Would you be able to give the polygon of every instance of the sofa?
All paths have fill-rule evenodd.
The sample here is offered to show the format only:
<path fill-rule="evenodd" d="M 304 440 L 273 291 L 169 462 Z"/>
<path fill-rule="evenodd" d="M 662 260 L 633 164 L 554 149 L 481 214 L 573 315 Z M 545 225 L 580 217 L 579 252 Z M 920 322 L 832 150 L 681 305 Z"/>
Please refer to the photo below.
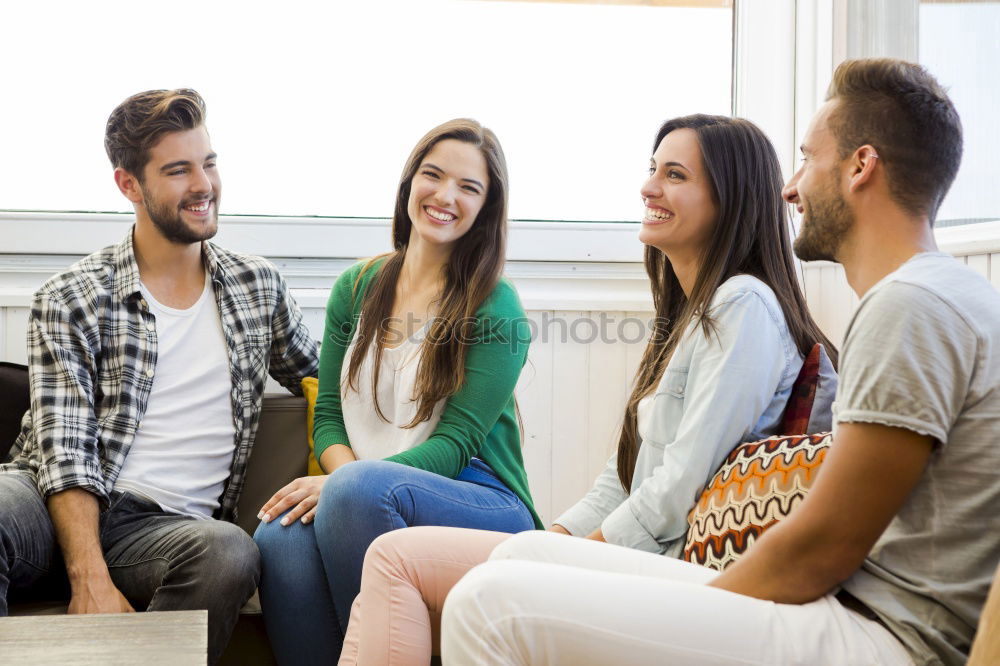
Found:
<path fill-rule="evenodd" d="M 256 516 L 260 508 L 274 491 L 292 480 L 306 474 L 308 451 L 306 441 L 306 403 L 304 399 L 288 395 L 267 395 L 264 399 L 259 428 L 247 472 L 246 482 L 238 506 L 238 525 L 252 535 L 258 523 Z M 229 645 L 219 664 L 248 666 L 276 664 L 265 632 L 258 598 L 256 594 L 243 608 Z M 3 403 L 0 424 L 0 461 L 5 461 L 18 431 L 17 426 L 28 402 L 27 370 L 22 366 L 0 362 L 0 393 Z M 41 615 L 66 613 L 67 599 L 52 599 L 51 595 L 20 600 L 10 605 L 10 615 Z"/>

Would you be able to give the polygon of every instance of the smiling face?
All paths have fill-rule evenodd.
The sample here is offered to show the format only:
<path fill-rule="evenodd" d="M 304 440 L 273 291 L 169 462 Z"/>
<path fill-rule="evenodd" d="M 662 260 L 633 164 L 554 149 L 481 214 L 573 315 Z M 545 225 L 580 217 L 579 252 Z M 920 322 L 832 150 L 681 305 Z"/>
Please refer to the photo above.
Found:
<path fill-rule="evenodd" d="M 836 141 L 829 128 L 829 118 L 837 102 L 831 101 L 822 106 L 812 122 L 801 147 L 803 159 L 801 167 L 785 187 L 782 194 L 786 201 L 795 205 L 802 216 L 801 227 L 794 244 L 794 253 L 804 261 L 828 260 L 834 262 L 841 245 L 854 223 L 854 216 L 843 195 L 840 186 L 842 162 L 839 155 Z"/>
<path fill-rule="evenodd" d="M 410 232 L 410 246 L 421 243 L 429 244 L 449 251 L 455 242 L 467 233 L 471 228 L 484 204 L 490 184 L 486 159 L 475 145 L 454 139 L 444 139 L 435 144 L 420 163 L 411 181 L 407 212 L 412 224 Z"/>
<path fill-rule="evenodd" d="M 709 240 L 718 216 L 718 208 L 713 198 L 711 181 L 703 163 L 700 145 L 695 130 L 684 128 L 669 132 L 660 143 L 650 161 L 650 176 L 641 189 L 645 212 L 639 236 L 641 242 L 655 247 L 674 259 L 700 257 Z"/>
<path fill-rule="evenodd" d="M 216 234 L 218 226 L 218 205 L 221 193 L 221 182 L 216 164 L 216 155 L 212 150 L 208 134 L 203 125 L 190 130 L 166 133 L 149 151 L 149 160 L 145 166 L 141 186 L 141 205 L 137 209 L 141 216 L 143 208 L 146 216 L 165 239 L 178 244 L 191 244 L 212 238 Z"/>

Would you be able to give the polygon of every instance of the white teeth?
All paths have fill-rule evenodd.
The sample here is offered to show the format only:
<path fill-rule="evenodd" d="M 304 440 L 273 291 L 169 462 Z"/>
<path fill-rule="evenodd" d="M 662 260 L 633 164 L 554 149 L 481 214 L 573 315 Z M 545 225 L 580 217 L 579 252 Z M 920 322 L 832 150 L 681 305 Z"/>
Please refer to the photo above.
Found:
<path fill-rule="evenodd" d="M 207 200 L 199 204 L 187 206 L 185 208 L 192 211 L 197 212 L 202 212 L 207 211 L 210 205 L 210 201 Z"/>
<path fill-rule="evenodd" d="M 646 208 L 645 213 L 645 218 L 654 221 L 663 221 L 671 219 L 675 216 L 673 213 L 668 211 L 649 208 Z"/>
<path fill-rule="evenodd" d="M 447 222 L 455 219 L 455 216 L 447 213 L 442 213 L 437 211 L 430 208 L 425 208 L 425 211 L 432 217 L 438 220 Z"/>

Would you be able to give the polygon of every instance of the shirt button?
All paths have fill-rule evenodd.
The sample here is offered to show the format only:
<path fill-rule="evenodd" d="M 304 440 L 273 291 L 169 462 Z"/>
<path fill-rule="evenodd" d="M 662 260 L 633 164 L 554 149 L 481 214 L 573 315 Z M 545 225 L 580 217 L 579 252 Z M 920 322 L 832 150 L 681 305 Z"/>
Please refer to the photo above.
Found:
<path fill-rule="evenodd" d="M 153 368 L 147 368 L 145 372 L 145 373 L 148 378 L 152 378 L 154 376 L 154 372 Z"/>

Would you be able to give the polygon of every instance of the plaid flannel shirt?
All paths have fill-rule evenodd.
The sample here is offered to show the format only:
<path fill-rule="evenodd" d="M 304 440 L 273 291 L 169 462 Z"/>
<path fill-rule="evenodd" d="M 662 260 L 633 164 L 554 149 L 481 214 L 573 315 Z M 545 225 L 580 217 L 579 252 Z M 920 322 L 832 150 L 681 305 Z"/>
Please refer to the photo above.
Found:
<path fill-rule="evenodd" d="M 29 473 L 44 497 L 74 487 L 87 489 L 106 505 L 147 407 L 157 361 L 154 317 L 139 289 L 139 276 L 130 232 L 122 242 L 91 255 L 45 283 L 36 294 L 30 314 L 28 335 L 31 405 L 14 446 L 12 462 L 0 466 L 0 473 Z M 229 252 L 205 241 L 202 252 L 211 280 L 229 353 L 232 409 L 236 433 L 234 458 L 215 518 L 233 521 L 259 419 L 264 388 L 268 373 L 294 393 L 301 394 L 300 379 L 318 373 L 317 345 L 301 322 L 301 314 L 277 268 L 261 258 Z"/>

